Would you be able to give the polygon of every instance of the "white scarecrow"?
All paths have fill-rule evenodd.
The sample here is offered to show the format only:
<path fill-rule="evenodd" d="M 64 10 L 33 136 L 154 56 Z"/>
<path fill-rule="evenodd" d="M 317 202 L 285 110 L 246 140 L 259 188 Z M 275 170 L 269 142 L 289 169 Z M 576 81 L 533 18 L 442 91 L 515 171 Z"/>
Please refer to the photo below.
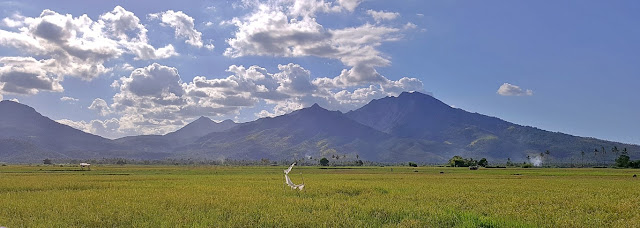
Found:
<path fill-rule="evenodd" d="M 292 182 L 288 175 L 292 169 L 293 167 L 296 163 L 294 162 L 289 168 L 284 170 L 285 181 L 286 185 L 287 185 L 293 189 L 297 189 L 301 191 L 302 191 L 305 185 L 304 184 L 304 180 L 303 178 L 303 183 L 297 185 Z"/>

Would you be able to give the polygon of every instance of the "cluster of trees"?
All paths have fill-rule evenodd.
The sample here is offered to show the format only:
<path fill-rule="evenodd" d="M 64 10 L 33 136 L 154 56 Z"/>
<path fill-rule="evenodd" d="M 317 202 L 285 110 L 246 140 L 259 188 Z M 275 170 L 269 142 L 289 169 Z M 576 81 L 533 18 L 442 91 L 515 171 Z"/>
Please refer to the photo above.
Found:
<path fill-rule="evenodd" d="M 609 155 L 607 155 L 607 149 L 603 146 L 599 148 L 595 148 L 593 151 L 593 157 L 595 160 L 600 160 L 600 162 L 606 162 L 607 158 L 611 158 L 612 156 L 610 155 L 614 154 L 617 156 L 619 154 L 628 156 L 629 152 L 626 147 L 621 150 L 617 148 L 617 146 L 612 147 L 609 151 Z M 584 164 L 584 158 L 586 153 L 583 151 L 581 151 L 581 155 Z M 601 157 L 598 159 L 598 155 Z"/>
<path fill-rule="evenodd" d="M 615 160 L 616 164 L 617 167 L 626 168 L 640 168 L 640 160 L 636 160 L 634 161 L 630 160 L 630 157 L 625 153 L 624 153 L 621 155 Z"/>
<path fill-rule="evenodd" d="M 488 162 L 486 158 L 483 158 L 479 160 L 475 160 L 472 158 L 465 159 L 465 158 L 456 155 L 449 160 L 448 165 L 452 167 L 461 167 L 478 166 L 487 167 L 489 163 Z"/>
<path fill-rule="evenodd" d="M 365 163 L 361 160 L 356 160 L 352 162 L 344 162 L 340 165 L 348 165 L 359 166 L 363 166 L 364 164 Z M 326 158 L 323 157 L 323 158 L 319 160 L 319 164 L 322 166 L 329 166 L 330 161 Z M 334 165 L 336 165 L 335 162 Z"/>

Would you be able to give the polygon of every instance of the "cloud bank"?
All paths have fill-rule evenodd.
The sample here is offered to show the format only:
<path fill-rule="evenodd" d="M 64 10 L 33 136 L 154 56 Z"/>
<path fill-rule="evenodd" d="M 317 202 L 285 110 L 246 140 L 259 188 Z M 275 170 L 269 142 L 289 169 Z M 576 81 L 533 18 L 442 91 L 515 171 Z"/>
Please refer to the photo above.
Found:
<path fill-rule="evenodd" d="M 327 27 L 317 21 L 318 15 L 354 17 L 362 0 L 278 0 L 273 1 L 245 1 L 234 4 L 244 13 L 219 23 L 232 29 L 228 37 L 221 37 L 226 45 L 218 54 L 227 59 L 242 61 L 246 64 L 234 63 L 227 67 L 225 75 L 180 75 L 179 64 L 172 65 L 159 60 L 170 58 L 198 58 L 187 51 L 195 49 L 214 50 L 212 40 L 203 40 L 204 34 L 196 29 L 196 19 L 181 11 L 168 10 L 145 15 L 146 22 L 159 24 L 163 30 L 170 29 L 176 42 L 183 42 L 187 45 L 175 45 L 150 40 L 155 37 L 139 17 L 119 5 L 93 19 L 86 15 L 74 16 L 44 9 L 39 16 L 31 17 L 15 14 L 2 20 L 0 30 L 0 45 L 20 50 L 20 56 L 0 56 L 0 99 L 3 94 L 34 95 L 43 92 L 64 92 L 63 84 L 66 77 L 76 77 L 88 82 L 105 75 L 111 77 L 113 93 L 107 97 L 94 98 L 88 109 L 100 118 L 89 121 L 58 120 L 78 129 L 110 138 L 138 134 L 163 134 L 176 129 L 199 116 L 231 118 L 247 111 L 253 118 L 280 115 L 317 103 L 328 109 L 346 111 L 360 107 L 373 99 L 397 95 L 404 91 L 425 91 L 422 80 L 410 77 L 395 77 L 391 79 L 379 73 L 377 69 L 392 65 L 391 57 L 379 50 L 382 45 L 405 39 L 404 31 L 418 27 L 411 22 L 391 24 L 399 20 L 399 13 L 363 9 L 374 20 L 344 27 Z M 296 62 L 296 58 L 313 57 L 342 63 L 343 68 L 338 75 L 317 75 Z M 243 61 L 247 57 L 287 59 L 278 64 L 276 68 Z M 64 96 L 60 101 L 72 103 L 80 100 Z M 214 23 L 198 22 L 212 28 Z M 217 28 L 202 30 L 207 33 Z"/>

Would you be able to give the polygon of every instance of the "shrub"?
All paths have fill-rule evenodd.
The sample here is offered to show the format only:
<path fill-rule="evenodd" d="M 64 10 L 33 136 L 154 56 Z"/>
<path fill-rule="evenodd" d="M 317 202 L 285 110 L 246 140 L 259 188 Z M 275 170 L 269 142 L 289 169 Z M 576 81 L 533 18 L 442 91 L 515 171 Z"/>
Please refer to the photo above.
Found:
<path fill-rule="evenodd" d="M 448 165 L 452 167 L 466 167 L 479 165 L 479 162 L 471 158 L 466 159 L 460 156 L 458 156 L 456 155 L 449 160 Z M 485 158 L 483 158 L 486 165 L 487 164 L 488 166 L 488 160 L 487 162 Z"/>
<path fill-rule="evenodd" d="M 482 158 L 482 160 L 481 158 L 479 162 L 478 160 L 478 166 L 487 167 L 489 163 L 488 162 L 486 158 Z"/>
<path fill-rule="evenodd" d="M 630 159 L 630 157 L 624 154 L 622 155 L 621 155 L 615 160 L 617 168 L 618 167 L 629 167 Z"/>
<path fill-rule="evenodd" d="M 328 166 L 329 162 L 329 161 L 328 159 L 323 157 L 319 162 L 321 166 Z"/>
<path fill-rule="evenodd" d="M 412 162 L 408 162 L 408 165 L 411 167 L 417 167 L 417 164 Z"/>

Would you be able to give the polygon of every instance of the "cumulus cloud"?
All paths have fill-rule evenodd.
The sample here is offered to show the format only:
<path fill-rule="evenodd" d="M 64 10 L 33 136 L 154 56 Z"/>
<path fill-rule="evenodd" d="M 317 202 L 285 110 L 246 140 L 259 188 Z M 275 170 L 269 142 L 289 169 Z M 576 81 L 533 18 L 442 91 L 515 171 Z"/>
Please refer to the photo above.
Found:
<path fill-rule="evenodd" d="M 129 76 L 121 78 L 112 84 L 119 90 L 113 97 L 113 103 L 109 105 L 101 99 L 96 99 L 92 105 L 97 110 L 110 110 L 110 113 L 120 116 L 118 131 L 141 134 L 163 134 L 183 126 L 182 120 L 192 119 L 201 116 L 216 116 L 230 118 L 246 108 L 252 108 L 259 104 L 266 104 L 274 108 L 259 110 L 255 115 L 259 117 L 281 115 L 317 103 L 326 108 L 345 111 L 359 107 L 372 99 L 397 95 L 403 91 L 423 91 L 423 86 L 420 80 L 413 78 L 403 78 L 396 81 L 385 79 L 379 84 L 350 90 L 319 86 L 313 83 L 312 72 L 295 63 L 279 65 L 277 72 L 268 72 L 265 68 L 258 66 L 248 67 L 233 65 L 226 70 L 232 75 L 220 78 L 208 78 L 204 76 L 196 76 L 190 81 L 183 81 L 176 68 L 154 63 L 146 67 L 135 69 Z"/>
<path fill-rule="evenodd" d="M 362 1 L 363 0 L 338 0 L 339 5 L 345 9 L 351 12 L 353 12 Z"/>
<path fill-rule="evenodd" d="M 148 43 L 147 30 L 140 22 L 139 18 L 132 13 L 117 5 L 113 11 L 103 14 L 95 21 L 85 14 L 75 17 L 69 14 L 62 14 L 45 8 L 38 17 L 28 17 L 16 14 L 2 20 L 2 24 L 10 29 L 0 29 L 0 45 L 17 49 L 29 57 L 4 57 L 0 59 L 1 67 L 0 80 L 3 84 L 2 91 L 20 94 L 35 94 L 41 91 L 51 91 L 58 92 L 63 91 L 60 83 L 67 76 L 77 77 L 86 80 L 91 80 L 113 70 L 104 66 L 107 61 L 119 58 L 124 54 L 134 55 L 136 59 L 149 59 L 166 58 L 177 55 L 172 45 L 156 49 Z"/>
<path fill-rule="evenodd" d="M 166 58 L 178 55 L 171 43 L 159 48 L 150 45 L 148 31 L 136 15 L 119 6 L 93 20 L 85 15 L 78 17 L 46 11 L 40 17 L 30 18 L 11 17 L 15 22 L 2 22 L 13 26 L 7 31 L 0 29 L 0 44 L 26 50 L 31 57 L 0 57 L 0 93 L 36 94 L 40 91 L 64 91 L 60 83 L 67 75 L 89 80 L 111 71 L 129 71 L 128 75 L 115 80 L 110 86 L 117 92 L 109 99 L 95 98 L 89 108 L 102 116 L 107 116 L 112 119 L 84 121 L 58 120 L 84 131 L 112 138 L 127 135 L 150 134 L 164 134 L 184 126 L 185 122 L 201 116 L 232 118 L 245 109 L 253 112 L 258 117 L 281 115 L 317 103 L 328 109 L 346 111 L 359 107 L 373 99 L 397 95 L 403 91 L 423 91 L 423 83 L 419 79 L 407 77 L 392 81 L 378 72 L 377 68 L 391 65 L 391 58 L 378 50 L 382 44 L 402 39 L 405 28 L 366 23 L 350 27 L 326 28 L 315 20 L 317 14 L 347 14 L 353 12 L 362 1 L 356 0 L 340 0 L 336 1 L 310 0 L 291 1 L 290 0 L 263 2 L 243 1 L 241 6 L 250 14 L 220 23 L 238 27 L 223 54 L 230 57 L 256 56 L 299 57 L 312 56 L 340 61 L 346 67 L 339 75 L 317 75 L 295 63 L 280 64 L 274 72 L 260 66 L 230 65 L 227 70 L 228 75 L 195 75 L 193 79 L 184 81 L 176 68 L 155 63 L 137 69 L 127 63 L 116 63 L 112 69 L 103 66 L 109 61 L 126 55 L 138 60 Z M 159 20 L 161 25 L 175 29 L 175 37 L 194 47 L 210 49 L 214 48 L 211 40 L 202 40 L 202 34 L 194 28 L 194 19 L 182 12 L 169 11 L 149 15 L 150 20 Z M 30 74 L 17 79 L 11 72 Z M 62 26 L 63 21 L 78 26 Z M 50 16 L 60 21 L 42 18 Z"/>
<path fill-rule="evenodd" d="M 505 84 L 501 85 L 497 92 L 497 94 L 504 96 L 531 96 L 533 95 L 533 91 L 529 89 L 525 90 L 516 85 L 514 85 L 507 83 L 503 83 Z"/>
<path fill-rule="evenodd" d="M 226 49 L 224 55 L 232 57 L 251 56 L 250 55 L 291 57 L 314 56 L 339 60 L 351 69 L 345 69 L 339 77 L 320 79 L 317 83 L 339 87 L 345 87 L 384 82 L 386 78 L 379 74 L 375 68 L 390 65 L 390 59 L 378 51 L 377 47 L 386 42 L 396 41 L 402 38 L 401 29 L 392 27 L 366 24 L 360 26 L 337 29 L 326 29 L 316 21 L 315 14 L 319 12 L 337 12 L 332 4 L 321 1 L 295 1 L 294 3 L 288 2 L 273 5 L 265 3 L 255 3 L 253 12 L 241 18 L 235 18 L 229 22 L 238 28 L 233 38 L 226 40 L 230 47 Z M 360 1 L 341 1 L 340 5 L 356 4 Z"/>
<path fill-rule="evenodd" d="M 212 40 L 209 40 L 209 43 L 204 45 L 204 49 L 205 48 L 209 50 L 212 50 L 216 47 L 212 44 Z"/>
<path fill-rule="evenodd" d="M 30 57 L 26 58 L 20 57 L 0 57 L 0 64 L 5 65 L 0 67 L 0 91 L 17 94 L 36 94 L 40 91 L 45 91 L 60 92 L 64 90 L 60 84 L 61 78 L 54 76 L 49 73 L 50 71 L 59 72 L 63 72 L 67 70 L 62 68 L 57 65 L 55 60 L 42 61 L 38 61 Z"/>
<path fill-rule="evenodd" d="M 152 134 L 165 133 L 182 125 L 180 115 L 181 108 L 188 105 L 181 79 L 176 68 L 168 67 L 155 63 L 146 67 L 135 69 L 129 76 L 120 78 L 117 83 L 114 82 L 115 86 L 119 86 L 119 92 L 113 96 L 113 104 L 109 107 L 111 111 L 117 113 L 121 116 L 119 120 L 120 125 L 118 129 L 122 132 L 135 132 L 145 134 Z M 107 106 L 106 101 L 105 103 L 99 107 Z M 102 100 L 97 103 L 102 104 Z"/>
<path fill-rule="evenodd" d="M 74 103 L 78 101 L 79 101 L 79 99 L 71 97 L 65 96 L 63 97 L 62 98 L 61 96 L 60 101 L 71 103 Z"/>
<path fill-rule="evenodd" d="M 169 10 L 164 12 L 152 14 L 148 16 L 152 19 L 161 19 L 161 25 L 171 27 L 175 29 L 175 38 L 186 38 L 186 43 L 199 48 L 203 47 L 202 37 L 202 33 L 196 30 L 194 26 L 194 19 L 181 11 L 176 12 L 172 10 Z M 210 50 L 214 47 L 211 45 L 206 48 Z"/>
<path fill-rule="evenodd" d="M 95 98 L 92 103 L 88 108 L 88 109 L 97 111 L 99 115 L 104 116 L 105 116 L 111 113 L 111 111 L 106 101 L 100 98 Z"/>
<path fill-rule="evenodd" d="M 65 119 L 55 120 L 59 123 L 67 125 L 74 128 L 85 132 L 102 136 L 108 138 L 113 139 L 121 137 L 123 133 L 119 129 L 120 123 L 119 125 L 119 120 L 115 118 L 103 120 L 92 120 L 87 122 L 85 121 L 76 121 Z"/>
<path fill-rule="evenodd" d="M 396 19 L 400 14 L 396 12 L 377 11 L 371 10 L 367 10 L 367 14 L 371 16 L 377 23 L 379 23 L 385 20 L 389 21 L 392 20 Z"/>
<path fill-rule="evenodd" d="M 109 26 L 105 29 L 115 35 L 118 39 L 123 40 L 128 40 L 142 42 L 147 42 L 147 30 L 144 25 L 141 24 L 140 20 L 134 13 L 127 10 L 120 6 L 117 6 L 110 12 L 105 13 L 99 17 L 103 21 Z"/>
<path fill-rule="evenodd" d="M 135 69 L 132 65 L 128 63 L 123 63 L 125 64 L 121 65 L 121 69 L 127 71 L 131 71 Z"/>

